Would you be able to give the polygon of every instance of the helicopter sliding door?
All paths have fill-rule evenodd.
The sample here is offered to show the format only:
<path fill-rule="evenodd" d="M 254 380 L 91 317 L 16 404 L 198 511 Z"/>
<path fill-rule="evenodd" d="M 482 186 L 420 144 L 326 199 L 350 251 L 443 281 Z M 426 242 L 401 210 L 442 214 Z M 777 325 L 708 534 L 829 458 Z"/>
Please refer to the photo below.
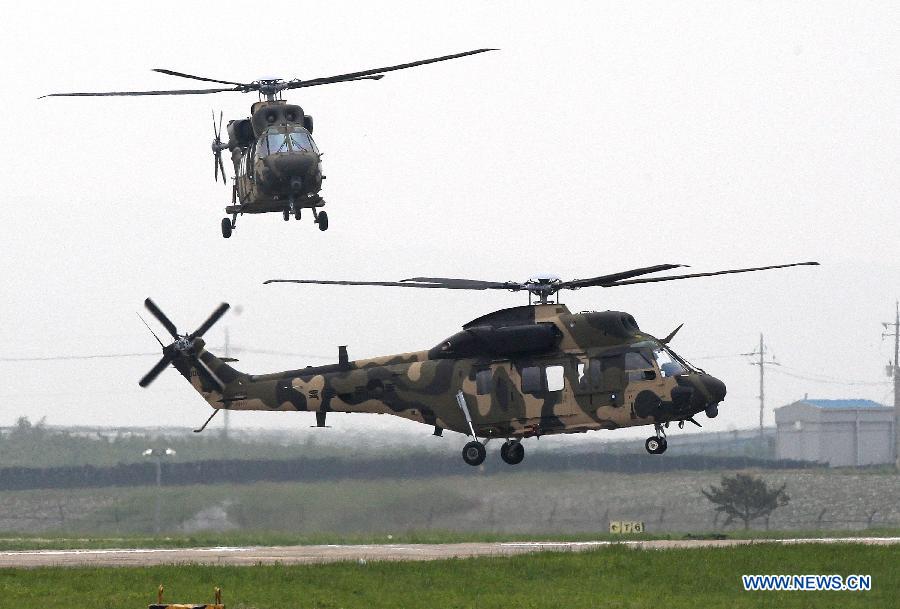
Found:
<path fill-rule="evenodd" d="M 577 382 L 574 393 L 581 403 L 586 398 L 589 406 L 596 408 L 603 406 L 621 407 L 624 403 L 624 393 L 627 382 L 625 371 L 625 353 L 600 357 L 581 358 L 577 365 Z"/>
<path fill-rule="evenodd" d="M 520 361 L 505 363 L 497 363 L 476 372 L 476 389 L 481 392 L 489 393 L 491 401 L 491 417 L 498 428 L 504 428 L 507 435 L 534 435 L 561 430 L 567 426 L 566 420 L 574 413 L 569 407 L 571 400 L 571 385 L 574 372 L 570 363 L 561 361 L 544 362 Z"/>

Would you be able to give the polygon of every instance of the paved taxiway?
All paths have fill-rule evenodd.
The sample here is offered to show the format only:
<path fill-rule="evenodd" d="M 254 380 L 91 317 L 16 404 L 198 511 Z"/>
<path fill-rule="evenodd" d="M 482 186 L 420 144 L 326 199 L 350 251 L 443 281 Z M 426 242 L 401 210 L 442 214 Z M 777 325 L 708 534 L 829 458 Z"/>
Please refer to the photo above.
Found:
<path fill-rule="evenodd" d="M 452 544 L 319 545 L 271 547 L 227 547 L 205 548 L 69 550 L 8 551 L 0 553 L 0 567 L 29 568 L 53 566 L 82 567 L 143 566 L 186 563 L 216 565 L 295 564 L 347 561 L 410 560 L 433 560 L 482 556 L 506 556 L 545 551 L 582 551 L 618 544 L 637 549 L 724 547 L 750 544 L 859 543 L 878 545 L 900 544 L 900 537 L 880 538 L 853 537 L 840 538 L 758 540 L 710 540 L 698 539 L 635 541 L 466 543 Z"/>

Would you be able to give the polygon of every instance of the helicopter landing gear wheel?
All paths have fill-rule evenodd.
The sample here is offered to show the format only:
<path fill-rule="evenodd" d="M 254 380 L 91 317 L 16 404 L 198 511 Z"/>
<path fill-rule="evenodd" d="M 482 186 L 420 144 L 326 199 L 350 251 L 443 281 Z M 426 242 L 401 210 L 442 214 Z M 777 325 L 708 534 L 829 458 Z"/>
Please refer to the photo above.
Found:
<path fill-rule="evenodd" d="M 318 225 L 320 231 L 326 231 L 328 228 L 328 217 L 327 212 L 322 211 L 316 214 L 315 221 Z"/>
<path fill-rule="evenodd" d="M 521 463 L 524 458 L 524 448 L 521 443 L 521 441 L 507 441 L 501 446 L 500 453 L 501 459 L 506 463 L 510 465 L 515 465 Z"/>
<path fill-rule="evenodd" d="M 709 406 L 705 409 L 705 413 L 708 418 L 714 418 L 718 416 L 718 404 L 714 404 Z"/>
<path fill-rule="evenodd" d="M 301 218 L 301 212 L 302 208 L 298 207 L 294 210 L 294 218 L 299 221 Z"/>
<path fill-rule="evenodd" d="M 283 209 L 283 217 L 284 221 L 289 221 L 291 214 L 291 213 L 289 209 L 285 209 L 284 211 Z"/>
<path fill-rule="evenodd" d="M 663 454 L 667 448 L 667 441 L 664 437 L 652 436 L 645 441 L 645 447 L 648 453 L 653 454 Z"/>
<path fill-rule="evenodd" d="M 230 219 L 226 217 L 221 220 L 221 226 L 222 236 L 227 239 L 231 236 L 233 228 L 232 223 Z"/>
<path fill-rule="evenodd" d="M 478 466 L 485 460 L 486 454 L 486 450 L 484 444 L 476 440 L 474 440 L 467 443 L 464 447 L 462 453 L 463 458 L 466 463 L 472 466 Z"/>

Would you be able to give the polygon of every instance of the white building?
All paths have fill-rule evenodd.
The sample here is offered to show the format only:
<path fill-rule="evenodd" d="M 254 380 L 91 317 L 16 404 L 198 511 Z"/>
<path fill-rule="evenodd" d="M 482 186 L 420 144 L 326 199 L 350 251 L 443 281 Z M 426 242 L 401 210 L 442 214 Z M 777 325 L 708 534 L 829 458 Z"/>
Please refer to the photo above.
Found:
<path fill-rule="evenodd" d="M 833 467 L 894 463 L 894 409 L 870 400 L 858 399 L 834 400 L 804 399 L 776 409 L 775 416 L 777 429 L 776 444 L 777 457 L 781 459 L 794 459 L 823 462 Z"/>

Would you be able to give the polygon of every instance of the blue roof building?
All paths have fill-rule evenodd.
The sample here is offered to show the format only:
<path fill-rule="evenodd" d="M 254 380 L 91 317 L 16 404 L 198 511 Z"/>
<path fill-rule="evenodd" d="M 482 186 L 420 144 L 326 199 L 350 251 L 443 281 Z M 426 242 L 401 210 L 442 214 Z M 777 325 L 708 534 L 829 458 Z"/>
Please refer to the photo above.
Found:
<path fill-rule="evenodd" d="M 776 440 L 776 451 L 778 458 L 807 460 L 827 463 L 833 467 L 893 463 L 895 446 L 894 409 L 870 400 L 860 399 L 804 399 L 774 410 L 777 429 Z"/>

